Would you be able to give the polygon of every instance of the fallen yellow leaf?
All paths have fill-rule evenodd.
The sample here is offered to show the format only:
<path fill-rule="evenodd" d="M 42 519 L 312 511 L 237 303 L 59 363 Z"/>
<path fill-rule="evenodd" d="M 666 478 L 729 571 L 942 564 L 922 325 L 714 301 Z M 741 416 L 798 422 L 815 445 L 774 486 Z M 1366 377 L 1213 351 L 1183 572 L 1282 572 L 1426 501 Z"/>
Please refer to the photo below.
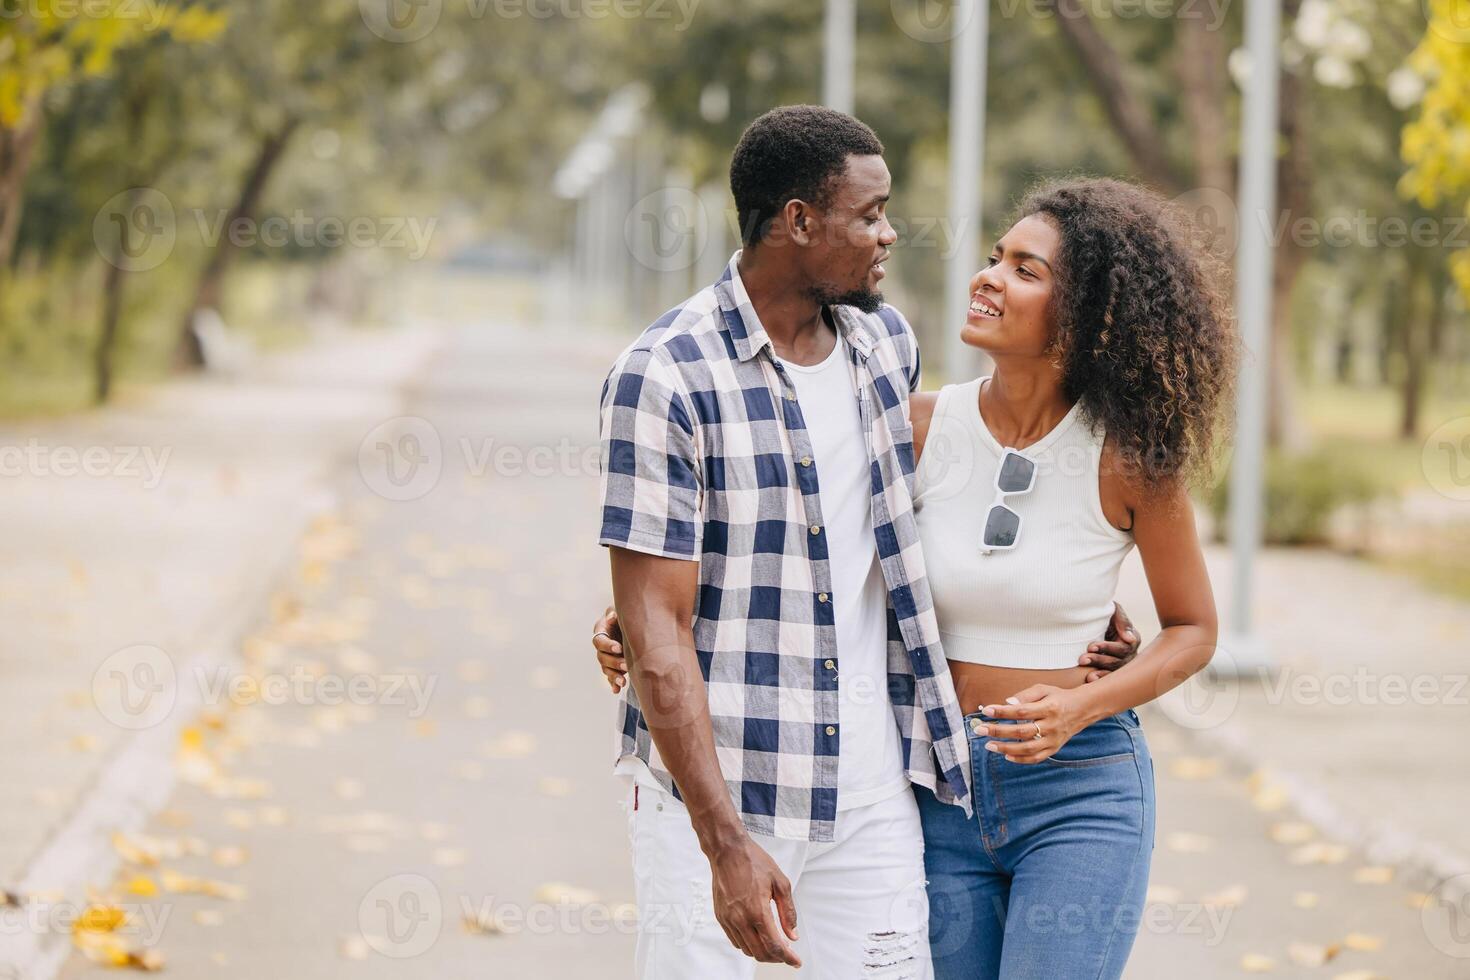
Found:
<path fill-rule="evenodd" d="M 1382 949 L 1384 942 L 1381 936 L 1353 932 L 1347 935 L 1343 941 L 1345 947 L 1352 950 L 1366 952 L 1374 952 Z"/>
<path fill-rule="evenodd" d="M 1389 866 L 1366 866 L 1357 869 L 1353 875 L 1353 881 L 1362 884 L 1387 884 L 1393 880 L 1395 869 Z"/>
<path fill-rule="evenodd" d="M 1333 959 L 1340 951 L 1340 946 L 1335 944 L 1327 945 L 1321 945 L 1299 942 L 1288 943 L 1287 952 L 1292 962 L 1298 965 L 1308 967 L 1315 967 L 1323 965 Z"/>

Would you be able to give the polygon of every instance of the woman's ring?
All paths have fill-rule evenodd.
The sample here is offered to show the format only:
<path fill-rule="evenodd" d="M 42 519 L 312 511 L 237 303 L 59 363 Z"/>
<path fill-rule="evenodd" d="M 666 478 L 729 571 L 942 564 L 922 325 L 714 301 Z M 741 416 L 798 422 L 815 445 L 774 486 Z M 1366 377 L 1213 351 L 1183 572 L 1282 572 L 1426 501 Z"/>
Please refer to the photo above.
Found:
<path fill-rule="evenodd" d="M 1033 740 L 1039 740 L 1043 738 L 1043 733 L 1041 727 L 1038 722 L 1033 722 L 1036 728 L 1036 732 L 1034 736 L 1033 735 Z"/>
<path fill-rule="evenodd" d="M 614 642 L 610 634 L 605 631 L 599 631 L 594 634 L 592 638 L 594 645 L 597 637 L 604 636 L 608 638 L 610 642 Z"/>

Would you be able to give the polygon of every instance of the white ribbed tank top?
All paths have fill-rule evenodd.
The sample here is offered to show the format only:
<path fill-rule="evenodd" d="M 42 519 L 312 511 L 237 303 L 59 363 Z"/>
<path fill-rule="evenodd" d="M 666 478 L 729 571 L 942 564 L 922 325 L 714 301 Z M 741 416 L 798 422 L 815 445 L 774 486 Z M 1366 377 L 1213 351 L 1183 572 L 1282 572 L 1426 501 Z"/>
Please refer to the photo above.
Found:
<path fill-rule="evenodd" d="M 1035 484 L 1030 493 L 1007 496 L 1004 503 L 1023 517 L 1015 548 L 983 554 L 980 542 L 986 516 L 995 497 L 995 473 L 1005 450 L 986 427 L 978 406 L 982 379 L 941 389 L 916 475 L 915 514 L 944 651 L 948 659 L 1003 667 L 1056 669 L 1076 666 L 1087 645 L 1103 638 L 1111 616 L 1120 567 L 1134 543 L 1132 535 L 1109 524 L 1100 505 L 1099 474 L 1104 437 L 1079 418 L 1080 406 L 1075 406 L 1049 434 L 1019 451 L 1037 464 Z"/>

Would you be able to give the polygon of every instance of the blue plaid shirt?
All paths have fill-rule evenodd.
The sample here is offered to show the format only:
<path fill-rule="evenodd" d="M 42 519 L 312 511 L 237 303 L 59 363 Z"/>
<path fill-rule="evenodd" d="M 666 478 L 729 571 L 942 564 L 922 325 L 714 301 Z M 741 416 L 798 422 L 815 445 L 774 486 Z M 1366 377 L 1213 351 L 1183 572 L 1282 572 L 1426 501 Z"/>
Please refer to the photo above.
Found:
<path fill-rule="evenodd" d="M 825 521 L 821 512 L 817 466 L 796 392 L 758 319 L 737 271 L 738 251 L 720 280 L 652 324 L 616 361 L 601 394 L 602 544 L 701 564 L 693 636 L 707 690 L 718 761 L 747 830 L 789 839 L 831 841 L 837 809 L 839 717 L 837 673 L 825 663 L 838 660 Z M 908 777 L 969 811 L 967 738 L 940 642 L 912 510 L 914 457 L 907 396 L 919 383 L 919 356 L 913 330 L 891 306 L 869 316 L 842 306 L 831 308 L 848 361 L 869 444 L 874 532 L 888 595 L 888 683 Z M 677 792 L 658 755 L 631 684 L 620 697 L 620 757 L 640 758 L 668 791 Z"/>

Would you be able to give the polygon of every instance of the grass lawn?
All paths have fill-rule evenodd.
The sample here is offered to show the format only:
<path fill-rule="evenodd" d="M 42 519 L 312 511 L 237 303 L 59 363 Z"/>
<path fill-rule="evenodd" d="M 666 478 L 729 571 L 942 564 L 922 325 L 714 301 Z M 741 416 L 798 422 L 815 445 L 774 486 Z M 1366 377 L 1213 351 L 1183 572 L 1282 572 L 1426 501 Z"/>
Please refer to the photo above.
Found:
<path fill-rule="evenodd" d="M 1451 465 L 1459 462 L 1462 476 L 1470 470 L 1470 454 L 1461 455 L 1460 441 L 1470 436 L 1470 394 L 1461 394 L 1458 398 L 1443 394 L 1427 398 L 1420 415 L 1420 437 L 1408 441 L 1399 437 L 1399 393 L 1389 388 L 1357 388 L 1342 386 L 1324 386 L 1301 390 L 1298 407 L 1318 447 L 1349 456 L 1387 483 L 1405 492 L 1428 489 L 1451 476 Z"/>
<path fill-rule="evenodd" d="M 1390 389 L 1323 387 L 1301 391 L 1300 408 L 1319 448 L 1347 458 L 1410 498 L 1404 512 L 1412 523 L 1415 496 L 1440 512 L 1463 509 L 1464 522 L 1427 524 L 1414 535 L 1427 541 L 1426 546 L 1408 554 L 1369 556 L 1378 567 L 1410 575 L 1429 587 L 1470 601 L 1470 500 L 1458 499 L 1470 493 L 1470 393 L 1454 397 L 1442 394 L 1426 399 L 1420 418 L 1420 435 L 1413 441 L 1398 437 L 1399 409 L 1398 393 Z"/>

